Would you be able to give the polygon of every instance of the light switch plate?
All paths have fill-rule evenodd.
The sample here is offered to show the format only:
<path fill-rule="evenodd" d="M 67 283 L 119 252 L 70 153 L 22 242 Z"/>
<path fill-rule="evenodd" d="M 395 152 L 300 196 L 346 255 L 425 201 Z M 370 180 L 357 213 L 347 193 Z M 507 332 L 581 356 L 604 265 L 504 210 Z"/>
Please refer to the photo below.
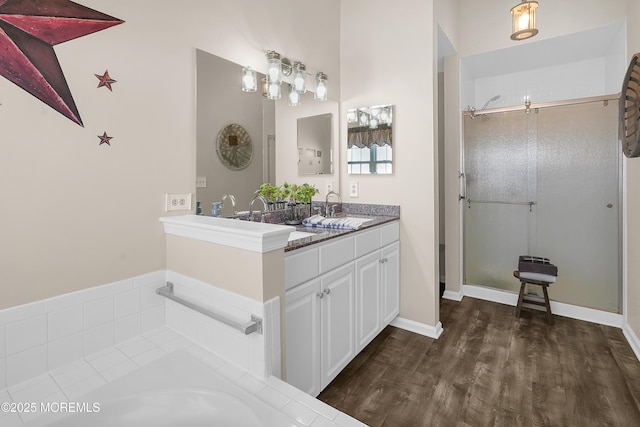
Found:
<path fill-rule="evenodd" d="M 326 194 L 329 194 L 332 190 L 333 192 L 333 182 L 331 181 L 326 183 Z"/>
<path fill-rule="evenodd" d="M 206 188 L 207 186 L 207 180 L 206 176 L 198 176 L 196 179 L 196 188 Z"/>
<path fill-rule="evenodd" d="M 349 196 L 353 198 L 355 198 L 359 197 L 359 182 L 353 181 L 351 181 L 350 184 L 350 189 Z"/>
<path fill-rule="evenodd" d="M 190 210 L 191 208 L 191 193 L 187 193 L 185 194 L 166 194 L 165 201 L 165 211 Z"/>

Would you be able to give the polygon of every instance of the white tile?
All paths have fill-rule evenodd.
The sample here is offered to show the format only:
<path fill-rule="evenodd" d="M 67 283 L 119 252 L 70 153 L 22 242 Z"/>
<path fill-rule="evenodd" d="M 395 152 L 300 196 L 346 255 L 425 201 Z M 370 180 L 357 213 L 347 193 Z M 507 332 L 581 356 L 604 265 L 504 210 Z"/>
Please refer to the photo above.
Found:
<path fill-rule="evenodd" d="M 363 423 L 343 413 L 338 414 L 340 415 L 333 421 L 342 427 L 368 427 Z"/>
<path fill-rule="evenodd" d="M 156 289 L 162 286 L 162 283 L 150 283 L 144 285 L 140 287 L 140 296 L 141 310 L 145 310 L 151 308 L 151 307 L 164 306 L 165 297 L 161 296 L 156 293 Z"/>
<path fill-rule="evenodd" d="M 159 270 L 154 272 L 148 273 L 138 276 L 131 278 L 134 287 L 142 287 L 146 285 L 156 285 L 158 288 L 164 285 L 166 281 L 166 270 Z"/>
<path fill-rule="evenodd" d="M 155 344 L 159 346 L 178 339 L 183 338 L 180 334 L 167 327 L 163 327 L 156 330 L 142 334 L 148 339 Z"/>
<path fill-rule="evenodd" d="M 262 381 L 250 374 L 245 374 L 235 381 L 235 383 L 247 391 L 252 394 L 256 394 L 266 387 L 266 384 Z"/>
<path fill-rule="evenodd" d="M 181 338 L 161 344 L 157 346 L 166 352 L 172 352 L 178 350 L 183 349 L 193 344 L 194 342 L 184 337 L 179 337 Z"/>
<path fill-rule="evenodd" d="M 7 356 L 47 343 L 47 318 L 44 314 L 39 316 L 8 324 L 6 328 L 6 350 Z"/>
<path fill-rule="evenodd" d="M 102 324 L 110 322 L 114 320 L 114 300 L 112 296 L 104 298 L 88 302 L 84 305 L 84 328 L 89 329 Z"/>
<path fill-rule="evenodd" d="M 226 363 L 224 360 L 217 355 L 212 353 L 208 353 L 201 358 L 201 361 L 216 370 Z"/>
<path fill-rule="evenodd" d="M 97 374 L 87 378 L 66 387 L 62 388 L 64 393 L 70 401 L 75 401 L 81 397 L 85 394 L 98 388 L 107 382 L 99 375 Z"/>
<path fill-rule="evenodd" d="M 114 342 L 114 324 L 112 322 L 84 331 L 84 354 L 87 356 L 113 346 Z"/>
<path fill-rule="evenodd" d="M 37 403 L 38 407 L 38 411 L 32 412 L 24 412 L 20 414 L 24 423 L 28 423 L 41 416 L 47 413 L 40 410 L 42 404 L 47 405 L 45 404 L 55 403 L 66 402 L 67 400 L 65 396 L 59 389 L 56 393 L 46 396 L 42 398 L 38 399 Z"/>
<path fill-rule="evenodd" d="M 83 360 L 77 362 L 54 371 L 51 374 L 58 385 L 62 388 L 64 388 L 98 374 L 96 370 L 89 363 Z"/>
<path fill-rule="evenodd" d="M 132 288 L 132 279 L 126 279 L 124 280 L 107 284 L 93 288 L 94 299 L 99 299 L 117 294 L 128 291 Z"/>
<path fill-rule="evenodd" d="M 317 412 L 330 420 L 334 420 L 341 412 L 336 409 L 313 397 L 305 393 L 300 393 L 294 398 L 299 402 Z"/>
<path fill-rule="evenodd" d="M 50 341 L 48 345 L 48 352 L 49 362 L 48 369 L 52 370 L 69 364 L 80 359 L 84 356 L 84 337 L 83 333 L 78 333 L 54 341 Z"/>
<path fill-rule="evenodd" d="M 121 343 L 134 337 L 140 335 L 140 313 L 137 313 L 121 318 L 115 320 L 114 338 L 116 344 Z"/>
<path fill-rule="evenodd" d="M 0 325 L 3 325 L 16 322 L 35 317 L 44 313 L 44 303 L 40 301 L 31 303 L 10 308 L 2 310 L 0 310 Z"/>
<path fill-rule="evenodd" d="M 48 340 L 51 341 L 67 336 L 75 334 L 83 330 L 83 307 L 79 305 L 48 313 Z"/>
<path fill-rule="evenodd" d="M 0 390 L 4 389 L 7 387 L 6 378 L 6 362 L 4 358 L 0 358 Z"/>
<path fill-rule="evenodd" d="M 107 381 L 109 382 L 121 377 L 139 368 L 139 366 L 132 361 L 128 359 L 125 361 L 100 372 L 101 376 Z"/>
<path fill-rule="evenodd" d="M 167 354 L 167 353 L 160 348 L 156 347 L 151 349 L 132 358 L 135 363 L 140 366 L 143 366 L 156 360 L 162 357 Z"/>
<path fill-rule="evenodd" d="M 23 425 L 23 424 L 22 420 L 17 412 L 13 413 L 7 413 L 3 417 L 1 411 L 0 413 L 0 419 L 2 427 L 18 427 Z"/>
<path fill-rule="evenodd" d="M 303 392 L 295 387 L 279 379 L 272 376 L 273 377 L 268 377 L 265 381 L 269 386 L 292 398 L 297 398 Z"/>
<path fill-rule="evenodd" d="M 80 306 L 94 298 L 91 289 L 87 289 L 47 299 L 43 301 L 44 305 L 44 311 L 48 313 L 76 306 Z"/>
<path fill-rule="evenodd" d="M 154 307 L 143 310 L 141 314 L 141 332 L 144 333 L 156 329 L 165 325 L 165 309 L 164 305 L 160 305 Z"/>
<path fill-rule="evenodd" d="M 140 312 L 140 290 L 136 288 L 126 292 L 115 295 L 114 304 L 114 310 L 116 319 L 134 314 Z"/>
<path fill-rule="evenodd" d="M 341 427 L 339 426 L 328 419 L 322 416 L 318 416 L 311 425 L 311 427 Z"/>
<path fill-rule="evenodd" d="M 39 400 L 42 398 L 60 391 L 60 389 L 57 384 L 49 374 L 45 374 L 31 380 L 16 385 L 9 388 L 8 391 L 14 402 L 34 402 Z"/>
<path fill-rule="evenodd" d="M 304 426 L 308 426 L 319 416 L 316 412 L 294 400 L 290 400 L 282 409 L 282 412 L 288 416 Z"/>
<path fill-rule="evenodd" d="M 235 382 L 235 381 L 246 373 L 244 370 L 230 363 L 227 363 L 217 368 L 217 371 L 223 376 Z"/>
<path fill-rule="evenodd" d="M 257 394 L 259 398 L 271 406 L 277 409 L 283 408 L 291 399 L 291 398 L 271 387 L 267 386 Z"/>
<path fill-rule="evenodd" d="M 191 355 L 197 359 L 200 359 L 210 352 L 209 351 L 203 347 L 197 344 L 192 344 L 184 349 L 185 352 Z"/>
<path fill-rule="evenodd" d="M 6 345 L 5 347 L 6 339 L 6 326 L 4 325 L 0 325 L 0 358 L 4 358 L 6 355 Z"/>
<path fill-rule="evenodd" d="M 132 358 L 153 348 L 157 348 L 155 344 L 149 340 L 141 336 L 135 338 L 120 345 L 118 347 L 127 357 Z"/>
<path fill-rule="evenodd" d="M 100 373 L 103 371 L 130 359 L 117 348 L 110 348 L 106 350 L 91 356 L 86 359 L 89 364 Z"/>
<path fill-rule="evenodd" d="M 31 349 L 11 355 L 6 358 L 6 377 L 7 385 L 11 386 L 35 377 L 47 372 L 47 345 L 41 345 Z"/>

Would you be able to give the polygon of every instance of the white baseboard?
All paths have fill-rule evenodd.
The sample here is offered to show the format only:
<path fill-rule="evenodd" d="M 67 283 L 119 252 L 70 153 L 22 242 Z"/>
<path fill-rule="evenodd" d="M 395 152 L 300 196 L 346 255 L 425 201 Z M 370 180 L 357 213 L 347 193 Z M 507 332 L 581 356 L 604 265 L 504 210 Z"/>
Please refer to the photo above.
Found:
<path fill-rule="evenodd" d="M 402 318 L 398 316 L 390 324 L 392 326 L 422 335 L 430 338 L 437 339 L 439 338 L 443 331 L 441 322 L 438 322 L 435 326 L 431 326 L 423 323 L 418 322 L 408 319 Z"/>
<path fill-rule="evenodd" d="M 463 297 L 462 291 L 455 292 L 453 291 L 446 290 L 443 294 L 443 298 L 450 300 L 457 301 L 461 301 Z"/>
<path fill-rule="evenodd" d="M 626 323 L 622 329 L 624 335 L 635 354 L 638 360 L 640 360 L 640 340 L 635 333 L 631 327 Z"/>
<path fill-rule="evenodd" d="M 623 328 L 624 324 L 624 319 L 622 315 L 608 312 L 554 301 L 550 301 L 551 310 L 554 315 L 557 315 L 604 325 Z M 462 294 L 466 296 L 513 306 L 517 306 L 518 293 L 475 285 L 463 285 Z"/>

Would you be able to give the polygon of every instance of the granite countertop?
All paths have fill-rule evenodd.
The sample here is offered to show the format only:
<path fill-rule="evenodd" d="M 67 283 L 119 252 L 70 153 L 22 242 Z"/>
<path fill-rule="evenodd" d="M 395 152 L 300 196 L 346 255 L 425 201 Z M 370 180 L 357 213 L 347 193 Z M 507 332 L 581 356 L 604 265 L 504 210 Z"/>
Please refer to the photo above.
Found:
<path fill-rule="evenodd" d="M 302 225 L 296 226 L 296 231 L 311 233 L 316 235 L 302 238 L 290 241 L 285 248 L 285 252 L 287 252 L 305 247 L 349 234 L 366 230 L 379 225 L 400 220 L 399 216 L 393 215 L 368 215 L 364 214 L 342 213 L 335 216 L 338 218 L 345 217 L 372 218 L 372 220 L 365 222 L 358 230 L 348 229 L 322 228 L 318 227 L 309 227 Z"/>

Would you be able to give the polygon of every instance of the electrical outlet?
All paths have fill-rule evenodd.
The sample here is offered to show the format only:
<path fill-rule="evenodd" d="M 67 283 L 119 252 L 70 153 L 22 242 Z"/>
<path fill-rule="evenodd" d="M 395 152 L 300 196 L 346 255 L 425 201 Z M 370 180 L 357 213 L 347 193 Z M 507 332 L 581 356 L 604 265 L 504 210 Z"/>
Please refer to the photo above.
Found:
<path fill-rule="evenodd" d="M 165 207 L 165 211 L 187 210 L 191 210 L 191 192 L 186 194 L 166 194 L 165 202 L 166 201 Z"/>
<path fill-rule="evenodd" d="M 327 182 L 326 185 L 326 194 L 329 194 L 332 190 L 333 192 L 333 182 Z"/>
<path fill-rule="evenodd" d="M 355 198 L 359 197 L 359 183 L 355 181 L 351 181 L 350 184 L 350 191 L 349 195 L 351 198 Z"/>
<path fill-rule="evenodd" d="M 206 176 L 198 176 L 196 179 L 196 188 L 206 188 L 207 186 L 207 180 Z"/>

